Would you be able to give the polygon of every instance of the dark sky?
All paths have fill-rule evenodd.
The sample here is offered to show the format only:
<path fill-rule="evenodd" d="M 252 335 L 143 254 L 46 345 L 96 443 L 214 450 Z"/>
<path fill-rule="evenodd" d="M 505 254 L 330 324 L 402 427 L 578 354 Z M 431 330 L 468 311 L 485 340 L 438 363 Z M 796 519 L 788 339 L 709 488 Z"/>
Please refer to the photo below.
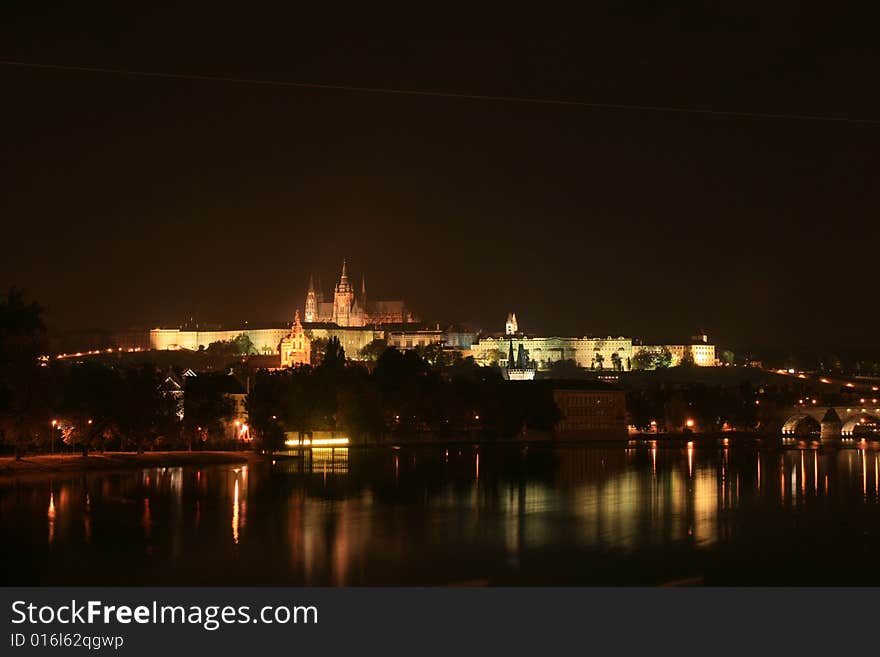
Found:
<path fill-rule="evenodd" d="M 116 3 L 98 11 L 95 4 L 12 2 L 2 8 L 0 59 L 74 66 L 485 95 L 568 99 L 597 103 L 869 119 L 876 123 L 750 117 L 310 89 L 191 79 L 165 79 L 0 65 L 0 103 L 3 240 L 0 285 L 18 284 L 47 306 L 53 327 L 141 327 L 179 323 L 189 316 L 229 323 L 285 320 L 301 305 L 310 271 L 320 275 L 329 289 L 343 256 L 374 298 L 403 298 L 427 320 L 464 321 L 499 331 L 509 310 L 515 310 L 526 332 L 686 338 L 699 326 L 724 343 L 875 345 L 880 312 L 876 301 L 880 151 L 877 24 L 868 16 L 811 14 L 794 2 L 752 12 L 738 2 L 709 9 L 682 8 L 678 3 L 614 3 L 628 8 L 596 9 L 575 15 L 534 2 L 530 12 L 479 14 L 434 3 L 431 12 L 353 14 L 334 2 L 324 14 L 221 1 L 199 11 L 149 3 Z"/>

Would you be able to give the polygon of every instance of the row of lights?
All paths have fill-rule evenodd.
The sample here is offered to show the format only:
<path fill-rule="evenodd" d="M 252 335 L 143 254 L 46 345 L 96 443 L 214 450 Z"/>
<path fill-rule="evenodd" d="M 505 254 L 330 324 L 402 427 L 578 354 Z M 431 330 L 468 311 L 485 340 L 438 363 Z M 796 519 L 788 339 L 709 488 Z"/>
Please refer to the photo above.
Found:
<path fill-rule="evenodd" d="M 774 371 L 778 374 L 785 375 L 793 374 L 796 372 L 792 369 L 786 370 L 782 369 L 778 369 Z M 825 377 L 820 377 L 819 381 L 824 384 L 832 384 L 831 380 Z M 849 388 L 855 388 L 856 384 L 847 381 L 844 385 Z M 797 377 L 801 379 L 806 379 L 809 377 L 803 373 L 798 373 Z M 880 391 L 880 386 L 871 386 L 871 391 Z"/>
<path fill-rule="evenodd" d="M 144 351 L 144 349 L 140 347 L 130 348 L 125 349 L 120 347 L 115 350 L 112 348 L 108 348 L 105 350 L 92 350 L 84 352 L 79 352 L 67 354 L 68 353 L 63 353 L 56 355 L 56 359 L 61 359 L 75 357 L 80 357 L 88 355 L 96 355 L 104 353 L 110 354 L 116 352 L 124 352 L 131 353 Z"/>

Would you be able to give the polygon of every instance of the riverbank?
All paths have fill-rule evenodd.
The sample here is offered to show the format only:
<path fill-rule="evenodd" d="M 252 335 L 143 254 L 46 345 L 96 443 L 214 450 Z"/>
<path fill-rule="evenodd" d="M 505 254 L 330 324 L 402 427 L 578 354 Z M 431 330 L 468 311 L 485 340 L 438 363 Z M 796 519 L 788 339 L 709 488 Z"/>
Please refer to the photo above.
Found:
<path fill-rule="evenodd" d="M 76 454 L 58 454 L 27 456 L 17 461 L 12 457 L 0 457 L 0 477 L 27 474 L 43 474 L 47 473 L 149 468 L 154 467 L 175 467 L 189 465 L 205 465 L 247 463 L 263 459 L 263 456 L 252 452 L 198 451 L 194 452 L 147 452 L 140 454 L 133 452 L 113 452 L 93 453 L 86 457 Z"/>

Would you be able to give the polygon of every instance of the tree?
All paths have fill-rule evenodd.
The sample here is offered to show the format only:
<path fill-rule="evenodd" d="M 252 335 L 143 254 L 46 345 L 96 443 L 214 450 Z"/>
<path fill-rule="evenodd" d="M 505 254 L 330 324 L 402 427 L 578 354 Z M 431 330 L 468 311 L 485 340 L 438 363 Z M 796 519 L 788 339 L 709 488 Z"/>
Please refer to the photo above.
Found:
<path fill-rule="evenodd" d="M 692 350 L 686 347 L 679 362 L 679 367 L 694 367 L 695 363 Z"/>
<path fill-rule="evenodd" d="M 417 347 L 415 350 L 418 355 L 427 361 L 430 366 L 441 366 L 444 361 L 444 352 L 442 342 L 432 342 L 426 345 Z"/>
<path fill-rule="evenodd" d="M 232 377 L 220 374 L 203 374 L 199 376 L 188 378 L 184 394 L 184 428 L 191 435 L 195 435 L 203 442 L 207 442 L 210 437 L 221 438 L 225 435 L 227 426 L 234 413 L 234 403 L 227 393 Z"/>
<path fill-rule="evenodd" d="M 88 455 L 90 448 L 103 446 L 104 438 L 120 435 L 119 418 L 122 409 L 138 402 L 129 402 L 125 393 L 121 375 L 118 369 L 93 360 L 75 363 L 65 369 L 58 406 L 65 433 L 65 442 L 72 447 L 80 449 L 84 457 Z"/>
<path fill-rule="evenodd" d="M 347 368 L 344 383 L 339 388 L 337 395 L 337 416 L 338 426 L 344 430 L 355 440 L 368 436 L 380 437 L 384 428 L 384 418 L 382 406 L 382 396 L 375 381 L 364 366 Z"/>
<path fill-rule="evenodd" d="M 437 393 L 440 377 L 414 350 L 402 351 L 390 346 L 380 357 L 372 376 L 382 397 L 382 407 L 393 430 L 400 431 L 407 430 L 414 431 L 419 430 L 422 422 L 437 409 L 428 408 L 432 403 L 433 395 Z"/>
<path fill-rule="evenodd" d="M 669 395 L 666 401 L 664 409 L 665 417 L 665 425 L 674 430 L 682 430 L 687 427 L 687 420 L 691 419 L 690 407 L 681 391 L 675 391 Z"/>
<path fill-rule="evenodd" d="M 576 361 L 572 359 L 556 361 L 551 363 L 549 368 L 546 373 L 546 378 L 557 379 L 580 379 L 585 378 L 584 370 L 578 366 Z"/>
<path fill-rule="evenodd" d="M 616 371 L 620 371 L 622 368 L 622 361 L 619 353 L 615 352 L 611 354 L 612 368 Z"/>
<path fill-rule="evenodd" d="M 324 352 L 328 343 L 328 339 L 324 338 L 313 338 L 311 342 L 310 351 L 310 363 L 315 366 L 320 365 L 323 358 Z"/>
<path fill-rule="evenodd" d="M 721 361 L 726 365 L 731 365 L 735 362 L 735 357 L 734 353 L 730 350 L 723 350 L 720 355 L 721 357 Z"/>
<path fill-rule="evenodd" d="M 653 369 L 655 366 L 655 354 L 645 350 L 639 350 L 632 359 L 632 365 L 635 369 L 644 370 Z"/>
<path fill-rule="evenodd" d="M 488 352 L 487 351 L 486 361 L 489 365 L 493 366 L 497 366 L 502 363 L 506 361 L 507 355 L 500 349 L 494 349 Z"/>
<path fill-rule="evenodd" d="M 282 421 L 279 417 L 282 408 L 285 391 L 290 378 L 287 372 L 273 375 L 266 370 L 259 370 L 254 383 L 247 397 L 246 404 L 249 421 L 260 448 L 270 452 L 283 447 L 285 436 Z"/>
<path fill-rule="evenodd" d="M 210 343 L 204 351 L 204 356 L 209 359 L 222 361 L 224 363 L 232 360 L 237 356 L 236 347 L 233 341 L 229 340 L 222 340 Z"/>
<path fill-rule="evenodd" d="M 668 347 L 663 346 L 658 354 L 654 354 L 653 363 L 655 368 L 669 368 L 672 363 L 672 354 Z"/>
<path fill-rule="evenodd" d="M 36 302 L 26 303 L 20 290 L 10 288 L 6 299 L 0 303 L 0 433 L 5 443 L 13 445 L 16 459 L 21 459 L 22 452 L 52 430 L 50 425 L 48 368 L 41 366 L 40 357 L 46 353 L 47 347 L 45 328 L 42 317 L 43 310 Z"/>
<path fill-rule="evenodd" d="M 658 389 L 637 388 L 628 392 L 626 406 L 633 425 L 642 430 L 660 429 L 665 416 L 664 406 L 665 398 L 664 392 Z"/>
<path fill-rule="evenodd" d="M 162 376 L 154 366 L 145 364 L 130 367 L 122 372 L 117 405 L 114 412 L 121 435 L 133 443 L 139 453 L 143 453 L 146 447 L 154 445 L 157 439 L 163 438 L 168 439 L 176 434 L 178 429 L 177 412 L 177 400 L 162 387 Z"/>
<path fill-rule="evenodd" d="M 240 356 L 244 356 L 256 354 L 257 350 L 249 336 L 245 333 L 241 333 L 232 340 L 233 354 Z"/>
<path fill-rule="evenodd" d="M 332 369 L 339 369 L 344 367 L 346 359 L 345 351 L 337 337 L 333 336 L 328 342 L 324 350 L 323 358 L 321 363 L 321 367 Z"/>
<path fill-rule="evenodd" d="M 604 356 L 600 353 L 595 355 L 595 361 L 597 366 L 599 370 L 603 370 L 604 360 L 605 360 Z"/>
<path fill-rule="evenodd" d="M 359 350 L 359 354 L 361 358 L 367 361 L 374 362 L 378 360 L 378 359 L 387 347 L 387 343 L 383 340 L 379 339 L 375 339 Z"/>

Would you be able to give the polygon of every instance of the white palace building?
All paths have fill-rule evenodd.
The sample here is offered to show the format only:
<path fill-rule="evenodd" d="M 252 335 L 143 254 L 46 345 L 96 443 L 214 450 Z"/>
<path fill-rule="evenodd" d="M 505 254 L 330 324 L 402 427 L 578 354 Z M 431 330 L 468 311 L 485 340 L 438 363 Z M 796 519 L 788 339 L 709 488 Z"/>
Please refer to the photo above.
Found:
<path fill-rule="evenodd" d="M 522 347 L 530 364 L 539 370 L 548 370 L 554 362 L 573 361 L 578 367 L 594 370 L 628 371 L 634 368 L 633 359 L 640 351 L 657 352 L 667 349 L 671 356 L 671 366 L 676 366 L 689 357 L 696 366 L 713 366 L 717 364 L 714 345 L 708 343 L 708 337 L 704 334 L 697 336 L 688 344 L 662 345 L 634 345 L 632 339 L 621 336 L 615 337 L 546 337 L 528 336 L 518 330 L 518 322 L 514 313 L 509 313 L 503 335 L 484 335 L 471 346 L 471 354 L 476 362 L 483 365 L 505 365 L 511 349 L 517 352 Z"/>

